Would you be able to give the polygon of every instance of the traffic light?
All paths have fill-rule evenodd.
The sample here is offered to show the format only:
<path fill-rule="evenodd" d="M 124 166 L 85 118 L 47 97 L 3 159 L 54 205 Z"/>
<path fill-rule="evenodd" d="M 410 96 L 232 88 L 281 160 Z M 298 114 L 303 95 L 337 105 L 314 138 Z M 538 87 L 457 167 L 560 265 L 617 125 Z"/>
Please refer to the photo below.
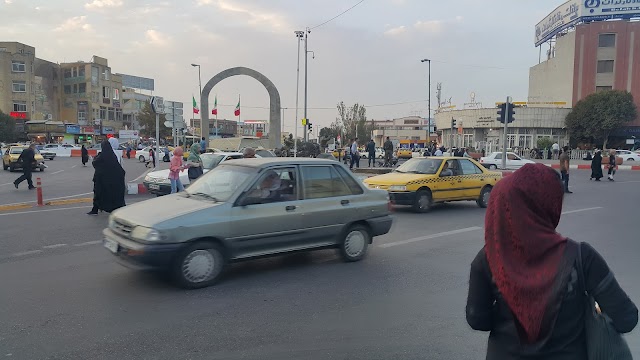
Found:
<path fill-rule="evenodd" d="M 451 124 L 451 128 L 455 128 L 457 123 L 457 120 L 453 118 L 452 117 Z"/>
<path fill-rule="evenodd" d="M 513 103 L 509 103 L 508 106 L 508 108 L 506 112 L 508 121 L 508 123 L 511 123 L 515 121 L 514 114 L 515 116 L 515 106 Z"/>
<path fill-rule="evenodd" d="M 310 123 L 310 122 L 307 118 L 307 123 L 308 131 L 311 132 L 312 132 L 312 123 Z"/>
<path fill-rule="evenodd" d="M 91 141 L 92 140 L 92 136 L 91 135 L 87 135 L 87 141 Z"/>
<path fill-rule="evenodd" d="M 504 123 L 505 121 L 505 116 L 507 112 L 506 109 L 506 103 L 503 103 L 498 106 L 498 110 L 497 112 L 498 116 L 497 119 L 500 123 Z"/>

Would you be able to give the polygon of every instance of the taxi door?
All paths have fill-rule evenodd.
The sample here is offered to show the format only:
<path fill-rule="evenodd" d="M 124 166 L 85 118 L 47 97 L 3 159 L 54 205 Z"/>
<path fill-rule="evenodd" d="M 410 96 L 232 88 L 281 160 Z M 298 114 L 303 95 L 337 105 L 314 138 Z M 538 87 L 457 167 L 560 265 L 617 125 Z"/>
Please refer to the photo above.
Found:
<path fill-rule="evenodd" d="M 444 161 L 438 174 L 438 177 L 432 189 L 433 200 L 437 202 L 444 201 L 456 200 L 464 197 L 463 181 L 463 177 L 459 167 L 458 160 L 454 159 Z M 451 171 L 451 175 L 447 175 L 443 173 L 445 163 Z"/>
<path fill-rule="evenodd" d="M 481 192 L 487 181 L 486 177 L 483 173 L 481 169 L 476 166 L 473 162 L 467 159 L 458 160 L 462 174 L 462 181 L 463 193 L 465 198 L 474 199 L 479 198 Z"/>

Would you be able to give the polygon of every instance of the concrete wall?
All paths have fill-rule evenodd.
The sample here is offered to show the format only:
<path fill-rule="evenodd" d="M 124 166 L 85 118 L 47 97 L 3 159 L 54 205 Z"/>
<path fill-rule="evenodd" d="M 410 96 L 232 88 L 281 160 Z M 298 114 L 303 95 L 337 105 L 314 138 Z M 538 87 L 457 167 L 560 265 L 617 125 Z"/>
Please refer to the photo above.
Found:
<path fill-rule="evenodd" d="M 576 45 L 575 43 L 576 33 L 572 32 L 564 36 L 558 38 L 555 47 L 555 56 L 550 59 L 530 68 L 529 83 L 529 102 L 566 102 L 568 107 L 573 105 L 573 94 L 575 51 Z M 540 104 L 534 106 L 547 107 L 551 107 L 554 105 L 548 105 Z"/>

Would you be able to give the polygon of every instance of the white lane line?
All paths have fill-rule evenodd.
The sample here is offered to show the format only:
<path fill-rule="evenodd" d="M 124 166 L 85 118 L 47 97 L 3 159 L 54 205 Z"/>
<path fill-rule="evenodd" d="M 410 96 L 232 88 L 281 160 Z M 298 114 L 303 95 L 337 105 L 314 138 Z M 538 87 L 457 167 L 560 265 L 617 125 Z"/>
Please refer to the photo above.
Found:
<path fill-rule="evenodd" d="M 58 170 L 60 171 L 52 172 L 51 175 L 54 175 L 65 171 L 63 170 Z"/>
<path fill-rule="evenodd" d="M 100 244 L 103 242 L 100 240 L 96 240 L 98 241 L 90 241 L 82 243 L 76 244 L 73 245 L 77 247 L 78 247 L 94 245 Z"/>
<path fill-rule="evenodd" d="M 43 246 L 43 249 L 53 249 L 67 246 L 67 244 L 55 244 L 51 245 Z"/>
<path fill-rule="evenodd" d="M 484 228 L 480 227 L 475 226 L 477 227 L 472 227 L 443 232 L 429 235 L 410 239 L 388 243 L 379 245 L 379 247 L 383 248 L 387 248 L 402 245 L 423 241 L 437 238 L 452 235 L 481 230 Z"/>
<path fill-rule="evenodd" d="M 93 206 L 78 206 L 76 207 L 59 208 L 51 209 L 46 209 L 30 211 L 19 212 L 7 213 L 0 213 L 0 216 L 21 215 L 23 214 L 36 213 L 44 212 L 61 211 L 75 209 L 91 208 Z"/>
<path fill-rule="evenodd" d="M 42 252 L 42 250 L 30 250 L 32 251 L 27 251 L 15 253 L 10 255 L 10 257 L 17 257 L 26 256 L 34 254 L 37 254 Z"/>
<path fill-rule="evenodd" d="M 602 209 L 602 207 L 591 207 L 593 208 L 588 208 L 573 210 L 562 212 L 562 215 L 577 213 Z"/>
<path fill-rule="evenodd" d="M 93 195 L 93 192 L 90 192 L 86 193 L 72 195 L 59 197 L 51 198 L 47 198 L 43 201 L 57 200 L 73 198 L 82 196 Z M 20 205 L 32 203 L 36 203 L 36 201 L 26 201 L 28 202 L 24 202 L 5 204 L 0 204 L 1 205 L 3 206 Z"/>
<path fill-rule="evenodd" d="M 157 169 L 152 168 L 145 171 L 145 172 L 136 178 L 128 182 L 136 182 L 141 179 L 145 177 L 149 172 L 156 170 Z"/>
<path fill-rule="evenodd" d="M 5 186 L 9 185 L 14 184 L 12 181 L 11 183 L 1 184 L 0 185 L 1 186 Z"/>
<path fill-rule="evenodd" d="M 72 169 L 78 166 L 79 165 L 75 165 L 70 168 Z"/>

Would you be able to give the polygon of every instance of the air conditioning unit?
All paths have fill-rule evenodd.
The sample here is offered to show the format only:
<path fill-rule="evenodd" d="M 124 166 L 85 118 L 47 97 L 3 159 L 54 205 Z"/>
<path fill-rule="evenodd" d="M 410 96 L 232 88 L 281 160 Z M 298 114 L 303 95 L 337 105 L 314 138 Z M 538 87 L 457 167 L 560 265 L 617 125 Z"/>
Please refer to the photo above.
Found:
<path fill-rule="evenodd" d="M 47 114 L 46 119 L 47 120 L 52 120 L 53 119 L 52 114 Z"/>

